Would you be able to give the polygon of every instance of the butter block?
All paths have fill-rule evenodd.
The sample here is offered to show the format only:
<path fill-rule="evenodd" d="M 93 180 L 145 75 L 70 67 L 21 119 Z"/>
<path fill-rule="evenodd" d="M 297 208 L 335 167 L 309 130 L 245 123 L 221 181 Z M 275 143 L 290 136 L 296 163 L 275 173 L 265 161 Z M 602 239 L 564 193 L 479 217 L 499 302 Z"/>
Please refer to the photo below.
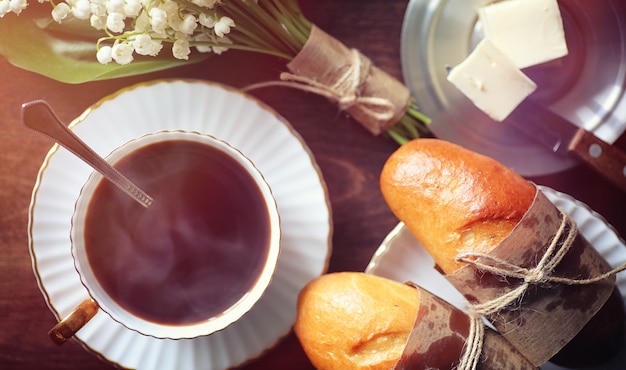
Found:
<path fill-rule="evenodd" d="M 501 51 L 486 39 L 481 41 L 466 59 L 449 72 L 447 79 L 455 86 L 479 108 L 496 121 L 502 121 L 529 95 L 536 90 L 537 85 L 529 78 Z"/>
<path fill-rule="evenodd" d="M 505 0 L 478 8 L 478 14 L 484 30 L 485 37 L 501 50 L 521 69 L 562 57 L 568 54 L 563 23 L 558 4 L 556 0 Z"/>

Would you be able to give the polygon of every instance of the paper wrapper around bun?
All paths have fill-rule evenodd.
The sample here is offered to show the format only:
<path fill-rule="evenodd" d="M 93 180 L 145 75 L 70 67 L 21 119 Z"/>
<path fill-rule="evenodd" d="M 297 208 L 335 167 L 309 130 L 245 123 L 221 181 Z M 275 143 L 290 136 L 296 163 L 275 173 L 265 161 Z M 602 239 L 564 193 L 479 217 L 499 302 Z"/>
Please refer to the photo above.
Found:
<path fill-rule="evenodd" d="M 534 365 L 538 366 L 546 362 L 567 344 L 603 306 L 614 290 L 615 279 L 613 275 L 598 282 L 582 285 L 553 282 L 530 284 L 518 300 L 486 316 L 507 340 Z M 505 240 L 487 255 L 496 259 L 505 261 L 512 265 L 532 269 L 543 256 L 561 226 L 564 215 L 538 190 L 534 201 L 522 219 Z M 502 297 L 524 283 L 521 279 L 507 278 L 481 270 L 473 264 L 468 264 L 446 277 L 471 303 L 479 305 Z M 611 270 L 610 266 L 579 233 L 568 252 L 554 270 L 546 272 L 551 276 L 575 280 L 597 277 Z M 567 218 L 566 230 L 559 238 L 559 246 L 570 229 L 576 226 Z"/>
<path fill-rule="evenodd" d="M 416 288 L 420 304 L 413 328 L 409 335 L 403 355 L 392 370 L 401 370 L 456 369 L 466 349 L 472 319 L 468 314 L 422 288 L 411 283 L 407 283 Z M 515 350 L 502 336 L 490 329 L 485 328 L 482 348 L 479 348 L 480 357 L 476 369 L 487 370 L 516 370 L 537 369 L 526 358 Z M 480 325 L 484 325 L 481 320 Z"/>

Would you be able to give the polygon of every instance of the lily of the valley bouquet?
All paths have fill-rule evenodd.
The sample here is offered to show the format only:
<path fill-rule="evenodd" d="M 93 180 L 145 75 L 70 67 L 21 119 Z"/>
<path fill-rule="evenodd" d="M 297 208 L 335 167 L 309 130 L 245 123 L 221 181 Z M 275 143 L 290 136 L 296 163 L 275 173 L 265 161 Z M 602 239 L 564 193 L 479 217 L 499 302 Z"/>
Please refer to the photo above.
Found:
<path fill-rule="evenodd" d="M 402 83 L 375 66 L 357 50 L 349 48 L 308 21 L 303 15 L 296 0 L 39 0 L 40 4 L 28 4 L 27 0 L 0 0 L 0 32 L 3 40 L 0 44 L 0 53 L 15 65 L 67 83 L 76 83 L 145 73 L 203 59 L 209 54 L 220 54 L 231 48 L 274 55 L 286 59 L 289 72 L 281 73 L 280 80 L 248 87 L 257 88 L 267 85 L 287 85 L 322 95 L 333 101 L 375 135 L 386 133 L 400 143 L 426 132 L 427 118 L 418 111 L 408 90 Z"/>

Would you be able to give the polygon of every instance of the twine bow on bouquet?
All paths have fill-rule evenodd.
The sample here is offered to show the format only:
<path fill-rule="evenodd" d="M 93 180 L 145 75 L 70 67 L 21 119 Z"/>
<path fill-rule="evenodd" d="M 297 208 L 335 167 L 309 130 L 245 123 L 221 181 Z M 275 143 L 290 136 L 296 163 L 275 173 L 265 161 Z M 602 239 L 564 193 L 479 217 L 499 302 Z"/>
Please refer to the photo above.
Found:
<path fill-rule="evenodd" d="M 0 0 L 0 32 L 3 36 L 0 53 L 16 66 L 68 83 L 76 83 L 134 75 L 160 70 L 204 59 L 209 53 L 220 54 L 231 48 L 272 55 L 286 59 L 289 72 L 281 74 L 281 80 L 252 86 L 248 89 L 277 85 L 293 87 L 325 96 L 347 112 L 375 136 L 385 132 L 400 144 L 428 132 L 429 119 L 419 111 L 405 86 L 394 78 L 375 66 L 357 50 L 351 49 L 318 28 L 305 18 L 295 0 L 38 0 L 41 4 L 29 5 L 27 0 Z"/>

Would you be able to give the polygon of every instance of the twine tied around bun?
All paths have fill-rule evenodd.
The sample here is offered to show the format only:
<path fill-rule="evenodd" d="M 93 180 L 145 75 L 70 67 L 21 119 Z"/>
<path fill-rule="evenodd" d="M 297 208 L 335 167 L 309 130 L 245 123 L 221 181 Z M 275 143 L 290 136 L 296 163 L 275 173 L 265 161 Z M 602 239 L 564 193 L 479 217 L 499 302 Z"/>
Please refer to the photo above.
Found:
<path fill-rule="evenodd" d="M 601 275 L 589 278 L 581 279 L 552 276 L 553 271 L 561 262 L 572 246 L 578 234 L 578 230 L 576 225 L 567 214 L 560 210 L 561 216 L 561 225 L 542 257 L 535 267 L 527 268 L 515 265 L 501 259 L 481 253 L 467 252 L 460 253 L 457 257 L 457 261 L 474 265 L 478 270 L 486 272 L 505 278 L 516 278 L 524 281 L 520 286 L 497 298 L 486 302 L 471 305 L 472 309 L 477 313 L 484 315 L 489 315 L 497 312 L 520 300 L 531 285 L 543 285 L 549 283 L 553 283 L 569 285 L 584 285 L 599 282 L 612 276 L 626 269 L 626 263 Z M 566 232 L 565 239 L 559 242 Z"/>
<path fill-rule="evenodd" d="M 470 320 L 470 330 L 464 346 L 464 351 L 459 364 L 456 369 L 459 370 L 473 370 L 477 369 L 481 356 L 484 343 L 485 331 L 484 324 L 480 315 L 474 312 L 467 312 Z"/>
<path fill-rule="evenodd" d="M 520 302 L 528 288 L 532 285 L 544 285 L 550 283 L 570 285 L 583 285 L 596 283 L 608 278 L 626 269 L 626 263 L 605 273 L 593 277 L 581 279 L 555 276 L 551 275 L 572 247 L 578 234 L 578 230 L 576 225 L 567 214 L 560 210 L 561 218 L 561 223 L 556 234 L 536 266 L 532 268 L 527 268 L 513 264 L 499 258 L 480 253 L 466 252 L 461 253 L 456 257 L 456 261 L 470 264 L 481 271 L 505 278 L 515 278 L 523 281 L 520 286 L 503 295 L 489 301 L 469 305 L 468 315 L 474 327 L 483 329 L 471 328 L 464 353 L 459 366 L 458 370 L 468 370 L 475 369 L 481 355 L 484 332 L 482 317 L 494 314 L 508 307 L 516 302 Z"/>

